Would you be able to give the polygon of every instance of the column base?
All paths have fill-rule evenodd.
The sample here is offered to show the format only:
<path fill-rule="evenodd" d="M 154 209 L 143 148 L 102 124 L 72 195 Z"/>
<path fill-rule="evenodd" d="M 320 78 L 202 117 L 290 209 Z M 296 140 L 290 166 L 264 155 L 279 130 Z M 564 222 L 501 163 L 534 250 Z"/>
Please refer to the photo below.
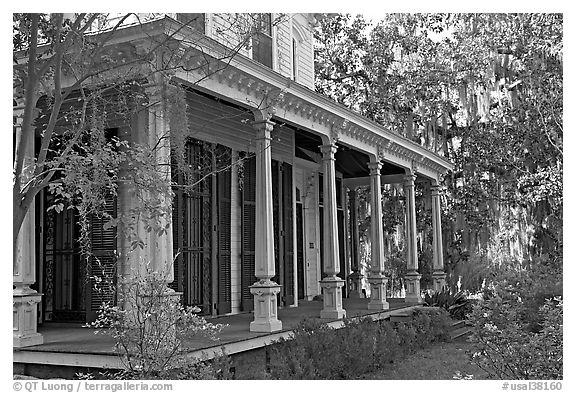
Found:
<path fill-rule="evenodd" d="M 16 287 L 13 292 L 13 348 L 19 348 L 42 344 L 43 342 L 43 336 L 37 332 L 37 306 L 41 301 L 41 295 L 28 287 Z"/>
<path fill-rule="evenodd" d="M 320 318 L 325 319 L 341 319 L 346 317 L 346 310 L 342 306 L 342 288 L 344 285 L 344 281 L 338 277 L 332 276 L 333 277 L 328 277 L 320 281 L 320 284 L 323 290 L 323 308 L 320 314 Z"/>
<path fill-rule="evenodd" d="M 433 288 L 435 292 L 439 292 L 443 290 L 445 288 L 446 284 L 446 275 L 447 274 L 442 271 L 436 271 L 432 274 L 433 280 Z"/>
<path fill-rule="evenodd" d="M 420 304 L 424 302 L 421 296 L 420 283 L 421 275 L 416 272 L 410 272 L 405 275 L 406 287 L 406 292 L 405 303 L 411 303 Z"/>
<path fill-rule="evenodd" d="M 385 310 L 389 309 L 389 304 L 386 300 L 386 289 L 387 279 L 384 275 L 377 273 L 379 274 L 371 274 L 368 279 L 371 286 L 371 299 L 368 305 L 368 310 Z"/>
<path fill-rule="evenodd" d="M 348 276 L 349 284 L 348 298 L 363 298 L 362 287 L 362 279 L 364 276 L 358 272 L 354 272 Z"/>
<path fill-rule="evenodd" d="M 254 320 L 250 324 L 250 332 L 266 332 L 268 333 L 282 330 L 282 322 L 277 319 L 277 295 L 280 291 L 281 286 L 274 282 L 269 280 L 261 280 L 249 287 L 251 292 L 254 296 Z"/>
<path fill-rule="evenodd" d="M 447 274 L 442 271 L 435 271 L 432 275 L 432 280 L 434 283 L 434 291 L 437 292 L 441 292 L 446 286 L 446 275 Z"/>

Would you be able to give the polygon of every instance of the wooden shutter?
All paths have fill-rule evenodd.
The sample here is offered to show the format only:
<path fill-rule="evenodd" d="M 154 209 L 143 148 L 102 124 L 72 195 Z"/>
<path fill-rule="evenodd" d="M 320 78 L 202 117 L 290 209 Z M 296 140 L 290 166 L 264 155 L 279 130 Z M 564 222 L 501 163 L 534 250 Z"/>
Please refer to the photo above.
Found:
<path fill-rule="evenodd" d="M 183 195 L 181 187 L 173 187 L 174 196 L 172 202 L 172 220 L 173 242 L 173 254 L 175 257 L 173 263 L 173 270 L 174 278 L 173 282 L 169 284 L 170 288 L 181 293 L 183 290 L 183 280 L 184 276 L 183 269 L 183 263 L 182 261 L 183 257 L 181 253 L 182 249 L 183 237 L 182 221 L 183 215 L 182 211 Z M 178 174 L 174 165 L 173 167 L 172 173 L 173 179 L 177 184 L 180 184 L 181 175 Z"/>
<path fill-rule="evenodd" d="M 282 178 L 283 218 L 283 229 L 282 233 L 283 243 L 283 257 L 284 263 L 283 276 L 283 291 L 284 297 L 283 301 L 284 305 L 294 305 L 294 257 L 293 226 L 293 216 L 294 212 L 293 205 L 292 172 L 292 165 L 283 162 L 282 167 Z"/>
<path fill-rule="evenodd" d="M 280 221 L 281 203 L 281 177 L 279 172 L 281 167 L 279 162 L 273 159 L 271 163 L 272 173 L 272 195 L 273 217 L 274 258 L 275 264 L 275 275 L 271 280 L 282 285 L 283 261 L 283 246 L 280 242 L 280 237 L 281 225 Z M 281 289 L 281 298 L 283 293 Z"/>
<path fill-rule="evenodd" d="M 320 272 L 321 278 L 325 278 L 327 276 L 324 272 L 324 207 L 323 203 L 324 185 L 324 177 L 322 173 L 319 173 L 318 191 L 319 197 L 319 239 L 320 245 L 319 243 L 320 251 Z"/>
<path fill-rule="evenodd" d="M 305 267 L 304 260 L 304 241 L 303 234 L 304 236 L 303 219 L 303 207 L 302 203 L 298 202 L 296 206 L 296 214 L 297 246 L 297 265 L 298 299 L 303 299 L 305 295 L 305 290 L 304 271 Z"/>
<path fill-rule="evenodd" d="M 231 169 L 229 168 L 218 173 L 217 178 L 217 182 L 218 188 L 217 192 L 218 216 L 218 254 L 217 258 L 218 274 L 218 297 L 217 310 L 218 314 L 223 314 L 231 312 Z M 230 153 L 230 149 L 222 147 L 218 150 L 224 151 L 218 156 L 223 158 L 219 160 L 218 167 L 229 167 L 231 160 Z"/>
<path fill-rule="evenodd" d="M 250 292 L 249 286 L 255 283 L 257 280 L 255 276 L 255 236 L 256 192 L 256 158 L 253 156 L 244 161 L 244 166 L 242 188 L 242 227 L 241 282 L 241 307 L 243 311 L 248 311 L 253 310 L 254 306 L 253 301 L 253 296 Z"/>
<path fill-rule="evenodd" d="M 88 290 L 86 319 L 89 323 L 94 320 L 101 305 L 105 302 L 115 302 L 116 271 L 116 227 L 105 228 L 107 219 L 93 215 L 90 218 L 90 234 L 92 250 L 92 254 L 89 258 L 88 274 L 90 285 Z M 116 198 L 109 196 L 106 200 L 105 212 L 115 218 L 117 209 Z"/>

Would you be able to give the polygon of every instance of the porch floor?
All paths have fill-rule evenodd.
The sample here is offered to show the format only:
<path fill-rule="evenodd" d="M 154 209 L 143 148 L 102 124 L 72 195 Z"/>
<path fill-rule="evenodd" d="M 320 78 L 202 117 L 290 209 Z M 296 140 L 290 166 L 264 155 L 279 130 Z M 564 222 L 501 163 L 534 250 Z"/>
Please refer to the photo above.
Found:
<path fill-rule="evenodd" d="M 14 350 L 14 363 L 65 365 L 70 366 L 108 368 L 123 368 L 114 350 L 114 340 L 106 334 L 95 334 L 94 329 L 84 328 L 79 324 L 65 323 L 46 323 L 37 329 L 44 337 L 44 344 Z M 212 341 L 206 338 L 195 338 L 184 342 L 189 357 L 202 358 L 210 358 L 223 351 L 228 355 L 263 347 L 283 337 L 290 337 L 294 328 L 305 318 L 318 320 L 337 328 L 343 324 L 342 320 L 319 319 L 322 301 L 299 301 L 298 307 L 280 308 L 278 313 L 283 325 L 282 331 L 271 333 L 258 333 L 249 331 L 249 326 L 253 318 L 252 312 L 207 318 L 211 322 L 227 325 L 220 334 L 218 341 Z M 343 305 L 349 319 L 360 317 L 369 316 L 373 319 L 385 319 L 391 315 L 405 312 L 407 308 L 414 308 L 414 304 L 405 303 L 403 299 L 388 299 L 391 309 L 383 311 L 367 310 L 369 299 L 343 299 Z"/>

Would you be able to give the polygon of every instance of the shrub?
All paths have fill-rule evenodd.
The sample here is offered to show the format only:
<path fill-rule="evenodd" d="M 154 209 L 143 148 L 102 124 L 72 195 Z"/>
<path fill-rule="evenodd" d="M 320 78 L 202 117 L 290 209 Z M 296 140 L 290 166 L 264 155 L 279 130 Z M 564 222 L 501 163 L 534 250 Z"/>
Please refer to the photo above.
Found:
<path fill-rule="evenodd" d="M 202 362 L 195 364 L 184 357 L 183 339 L 199 335 L 214 339 L 224 325 L 211 324 L 196 314 L 199 310 L 195 308 L 182 306 L 178 296 L 168 287 L 166 278 L 162 274 L 148 270 L 143 274 L 136 274 L 131 278 L 119 280 L 119 297 L 117 307 L 108 303 L 101 307 L 97 320 L 88 326 L 98 329 L 95 333 L 108 334 L 114 338 L 116 350 L 120 356 L 128 373 L 122 377 L 132 376 L 137 379 L 151 379 L 184 373 L 190 378 L 191 371 L 209 370 L 212 363 Z"/>
<path fill-rule="evenodd" d="M 273 379 L 353 379 L 379 368 L 406 354 L 427 346 L 432 342 L 447 339 L 446 331 L 450 320 L 448 314 L 443 310 L 430 310 L 426 312 L 415 312 L 412 323 L 399 323 L 395 328 L 389 321 L 373 321 L 369 318 L 353 321 L 345 320 L 345 326 L 339 329 L 332 329 L 315 321 L 306 320 L 295 329 L 293 340 L 282 340 L 268 348 L 270 354 L 269 377 Z"/>
<path fill-rule="evenodd" d="M 542 329 L 537 332 L 530 331 L 529 323 L 524 320 L 525 307 L 521 299 L 506 299 L 498 295 L 483 300 L 475 306 L 470 320 L 473 324 L 473 331 L 471 339 L 475 347 L 471 354 L 472 360 L 492 377 L 500 379 L 562 379 L 563 356 L 562 317 L 563 301 L 559 297 L 547 300 L 538 310 L 538 315 L 542 322 Z"/>
<path fill-rule="evenodd" d="M 443 288 L 442 290 L 430 293 L 426 293 L 424 299 L 426 305 L 443 308 L 447 310 L 452 318 L 462 320 L 466 318 L 466 315 L 472 311 L 472 304 L 471 300 L 467 298 L 465 292 L 461 291 L 453 293 L 448 288 Z"/>

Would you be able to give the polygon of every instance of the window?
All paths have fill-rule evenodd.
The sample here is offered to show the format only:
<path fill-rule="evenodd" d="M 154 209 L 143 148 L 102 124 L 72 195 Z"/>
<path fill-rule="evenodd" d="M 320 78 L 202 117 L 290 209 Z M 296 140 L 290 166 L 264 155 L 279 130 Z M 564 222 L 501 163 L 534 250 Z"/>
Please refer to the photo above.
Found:
<path fill-rule="evenodd" d="M 297 52 L 297 41 L 294 37 L 292 40 L 292 79 L 296 81 L 297 79 L 298 68 L 298 64 L 297 59 L 298 59 Z"/>
<path fill-rule="evenodd" d="M 252 39 L 252 59 L 272 69 L 272 19 L 270 13 L 264 13 L 262 14 L 256 14 L 255 19 L 255 33 Z"/>
<path fill-rule="evenodd" d="M 200 33 L 205 34 L 205 14 L 201 13 L 177 13 L 177 20 L 183 24 L 188 26 Z"/>

